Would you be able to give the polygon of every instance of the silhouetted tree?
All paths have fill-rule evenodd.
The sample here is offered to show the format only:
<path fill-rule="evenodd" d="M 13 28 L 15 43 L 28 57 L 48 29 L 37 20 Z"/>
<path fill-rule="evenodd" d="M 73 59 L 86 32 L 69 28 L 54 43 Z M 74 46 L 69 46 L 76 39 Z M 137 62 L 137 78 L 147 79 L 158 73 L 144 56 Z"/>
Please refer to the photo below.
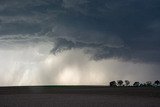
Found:
<path fill-rule="evenodd" d="M 134 82 L 133 86 L 137 86 L 136 87 L 140 86 L 140 83 L 138 82 Z"/>
<path fill-rule="evenodd" d="M 148 87 L 152 86 L 152 82 L 151 81 L 147 81 L 146 84 Z"/>
<path fill-rule="evenodd" d="M 111 87 L 116 87 L 117 85 L 115 81 L 111 81 L 110 84 Z"/>
<path fill-rule="evenodd" d="M 157 80 L 153 83 L 157 86 L 159 86 L 160 85 L 160 81 L 158 80 Z"/>
<path fill-rule="evenodd" d="M 123 81 L 121 80 L 117 80 L 117 82 L 118 86 L 122 86 L 123 85 Z"/>
<path fill-rule="evenodd" d="M 142 83 L 138 86 L 143 87 L 143 84 Z"/>
<path fill-rule="evenodd" d="M 143 87 L 147 87 L 147 84 L 146 83 L 142 83 L 138 86 Z"/>
<path fill-rule="evenodd" d="M 129 86 L 130 85 L 130 81 L 129 80 L 125 80 L 125 86 Z"/>

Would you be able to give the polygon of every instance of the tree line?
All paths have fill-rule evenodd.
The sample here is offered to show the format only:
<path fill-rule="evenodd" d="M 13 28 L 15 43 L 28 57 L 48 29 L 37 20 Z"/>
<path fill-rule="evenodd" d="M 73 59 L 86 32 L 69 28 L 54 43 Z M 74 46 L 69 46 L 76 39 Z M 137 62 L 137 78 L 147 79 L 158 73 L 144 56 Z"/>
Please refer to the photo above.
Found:
<path fill-rule="evenodd" d="M 118 80 L 116 81 L 112 81 L 108 84 L 112 87 L 123 86 L 128 86 L 141 87 L 159 87 L 160 85 L 160 81 L 158 80 L 157 80 L 152 83 L 152 81 L 148 81 L 145 83 L 141 83 L 137 81 L 132 84 L 131 85 L 129 80 L 121 81 L 123 80 Z"/>

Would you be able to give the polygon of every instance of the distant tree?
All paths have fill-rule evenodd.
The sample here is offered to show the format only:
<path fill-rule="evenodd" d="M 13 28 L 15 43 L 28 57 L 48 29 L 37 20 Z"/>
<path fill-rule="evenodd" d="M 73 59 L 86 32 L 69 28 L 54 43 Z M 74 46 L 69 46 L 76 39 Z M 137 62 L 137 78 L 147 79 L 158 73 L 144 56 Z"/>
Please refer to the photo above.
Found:
<path fill-rule="evenodd" d="M 134 82 L 133 86 L 137 87 L 141 85 L 140 84 L 139 82 Z"/>
<path fill-rule="evenodd" d="M 147 81 L 146 84 L 148 87 L 152 86 L 152 82 L 151 81 Z"/>
<path fill-rule="evenodd" d="M 117 82 L 118 86 L 122 86 L 123 85 L 123 81 L 121 80 L 117 80 Z"/>
<path fill-rule="evenodd" d="M 138 86 L 142 87 L 146 87 L 148 85 L 146 83 L 142 83 Z"/>
<path fill-rule="evenodd" d="M 142 83 L 138 86 L 143 87 L 143 84 Z"/>
<path fill-rule="evenodd" d="M 159 86 L 160 85 L 160 81 L 158 80 L 157 80 L 153 83 L 157 86 Z"/>
<path fill-rule="evenodd" d="M 111 87 L 116 87 L 117 85 L 115 81 L 111 81 L 110 84 Z"/>
<path fill-rule="evenodd" d="M 125 80 L 125 86 L 129 86 L 130 85 L 130 81 L 129 80 Z"/>

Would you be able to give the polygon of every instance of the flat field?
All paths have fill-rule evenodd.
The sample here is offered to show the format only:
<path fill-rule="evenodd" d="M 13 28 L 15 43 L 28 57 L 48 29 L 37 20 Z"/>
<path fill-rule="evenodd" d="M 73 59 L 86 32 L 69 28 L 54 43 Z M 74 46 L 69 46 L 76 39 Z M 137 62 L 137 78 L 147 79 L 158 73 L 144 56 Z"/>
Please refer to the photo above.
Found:
<path fill-rule="evenodd" d="M 0 107 L 160 107 L 160 88 L 148 87 L 117 87 L 97 86 L 23 86 L 19 87 L 0 87 Z"/>

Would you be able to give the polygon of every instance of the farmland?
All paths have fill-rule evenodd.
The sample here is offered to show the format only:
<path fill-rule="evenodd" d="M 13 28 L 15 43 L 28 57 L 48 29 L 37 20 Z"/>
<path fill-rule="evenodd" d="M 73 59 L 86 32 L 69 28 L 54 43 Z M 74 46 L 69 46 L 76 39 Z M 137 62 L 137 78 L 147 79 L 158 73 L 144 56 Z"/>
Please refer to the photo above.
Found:
<path fill-rule="evenodd" d="M 0 107 L 159 107 L 160 105 L 160 88 L 150 87 L 116 87 L 96 86 L 23 86 L 19 87 L 1 87 L 0 90 Z"/>

